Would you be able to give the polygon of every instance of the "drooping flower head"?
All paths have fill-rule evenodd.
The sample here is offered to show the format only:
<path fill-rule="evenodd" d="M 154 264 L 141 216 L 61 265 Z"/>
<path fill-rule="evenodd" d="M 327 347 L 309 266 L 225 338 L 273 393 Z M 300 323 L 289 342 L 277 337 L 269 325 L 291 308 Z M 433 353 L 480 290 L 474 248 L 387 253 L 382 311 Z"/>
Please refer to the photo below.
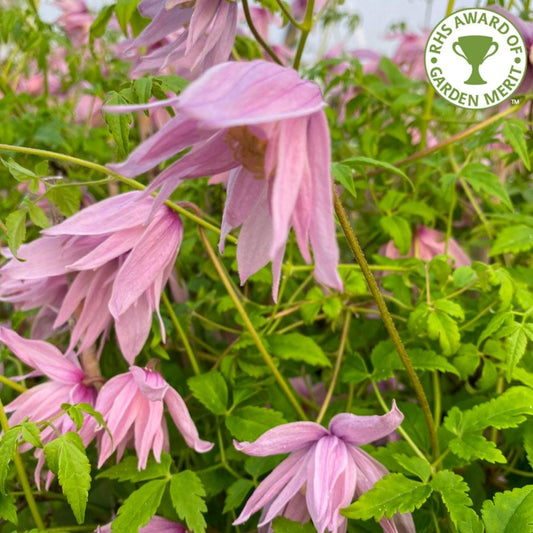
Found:
<path fill-rule="evenodd" d="M 309 244 L 313 250 L 316 279 L 328 286 L 341 289 L 342 285 L 337 269 L 339 255 L 334 226 L 329 132 L 323 108 L 325 104 L 317 86 L 301 79 L 294 70 L 261 60 L 246 63 L 225 63 L 212 68 L 192 84 L 178 97 L 165 102 L 174 104 L 177 115 L 158 132 L 139 146 L 124 163 L 111 166 L 114 170 L 130 177 L 144 172 L 188 147 L 193 147 L 187 154 L 164 170 L 151 184 L 148 192 L 161 187 L 156 206 L 170 195 L 182 180 L 228 172 L 227 196 L 222 223 L 222 233 L 219 247 L 223 252 L 225 236 L 234 228 L 242 226 L 237 247 L 237 258 L 241 283 L 271 260 L 274 279 L 273 294 L 277 297 L 281 266 L 289 231 L 293 227 L 301 254 L 307 262 L 311 261 Z"/>
<path fill-rule="evenodd" d="M 195 425 L 182 398 L 164 379 L 158 372 L 149 369 L 131 366 L 129 372 L 115 376 L 104 384 L 98 395 L 95 409 L 102 414 L 112 437 L 106 431 L 100 430 L 98 469 L 116 451 L 119 460 L 128 444 L 133 444 L 137 453 L 139 470 L 145 469 L 150 450 L 152 450 L 156 461 L 160 461 L 161 452 L 169 450 L 168 430 L 164 416 L 164 406 L 166 406 L 172 419 L 189 446 L 201 453 L 209 451 L 214 444 L 200 439 Z M 96 421 L 89 422 L 91 430 L 96 431 Z"/>
<path fill-rule="evenodd" d="M 445 235 L 440 231 L 421 226 L 414 232 L 412 246 L 406 256 L 400 254 L 393 241 L 390 241 L 380 249 L 380 253 L 392 259 L 396 259 L 406 257 L 413 257 L 424 260 L 429 261 L 437 255 L 444 254 L 446 249 Z M 454 259 L 455 267 L 463 266 L 467 266 L 471 264 L 471 260 L 455 240 L 452 238 L 449 240 L 446 253 Z"/>
<path fill-rule="evenodd" d="M 228 60 L 235 40 L 237 17 L 237 2 L 225 0 L 142 0 L 138 7 L 140 13 L 145 17 L 152 18 L 151 22 L 132 43 L 130 48 L 148 46 L 154 49 L 139 60 L 132 73 L 156 72 L 171 64 L 174 72 L 189 78 L 193 75 L 197 75 L 214 65 Z"/>
<path fill-rule="evenodd" d="M 388 435 L 402 423 L 403 416 L 394 403 L 391 411 L 383 416 L 358 416 L 346 413 L 335 415 L 329 425 L 329 430 L 314 422 L 293 422 L 276 427 L 266 432 L 253 443 L 233 443 L 237 449 L 249 455 L 261 457 L 285 453 L 291 454 L 262 481 L 249 499 L 234 525 L 245 523 L 259 509 L 263 509 L 259 523 L 261 531 L 268 530 L 270 524 L 277 515 L 304 522 L 310 518 L 319 533 L 344 533 L 348 524 L 339 511 L 372 487 L 376 481 L 388 473 L 384 466 L 358 447 Z M 386 533 L 410 533 L 415 531 L 411 516 L 397 514 L 389 520 L 384 518 L 380 523 Z"/>
<path fill-rule="evenodd" d="M 76 322 L 71 331 L 69 350 L 77 346 L 82 351 L 94 344 L 102 333 L 106 334 L 114 323 L 119 345 L 126 359 L 131 363 L 140 351 L 150 331 L 153 311 L 158 312 L 160 295 L 173 267 L 182 238 L 183 228 L 180 218 L 164 205 L 156 209 L 149 224 L 145 223 L 155 204 L 151 197 L 142 197 L 137 191 L 111 197 L 87 208 L 59 224 L 43 231 L 43 236 L 19 248 L 19 256 L 23 261 L 12 258 L 0 271 L 0 299 L 13 300 L 13 286 L 17 280 L 21 289 L 25 283 L 36 284 L 40 282 L 45 284 L 61 275 L 70 282 L 54 323 L 55 329 L 72 319 Z M 165 328 L 160 320 L 163 334 Z"/>
<path fill-rule="evenodd" d="M 155 515 L 150 520 L 145 526 L 139 528 L 139 533 L 188 533 L 187 529 L 179 523 L 171 521 L 159 516 Z M 111 533 L 111 524 L 96 527 L 95 533 Z"/>
<path fill-rule="evenodd" d="M 0 327 L 0 342 L 4 343 L 23 363 L 35 369 L 32 375 L 46 375 L 50 380 L 33 387 L 24 392 L 4 408 L 7 413 L 12 413 L 9 419 L 9 425 L 13 426 L 19 424 L 27 418 L 32 422 L 38 423 L 53 419 L 62 412 L 61 405 L 65 403 L 75 404 L 80 403 L 87 403 L 94 406 L 96 398 L 96 389 L 91 385 L 91 380 L 79 366 L 62 355 L 55 346 L 40 340 L 29 340 L 21 337 L 13 331 L 4 327 Z M 64 414 L 53 421 L 54 427 L 62 434 L 72 431 L 76 431 L 76 425 L 68 415 Z M 40 432 L 41 441 L 45 444 L 57 436 L 52 426 L 47 426 Z M 40 486 L 40 472 L 44 462 L 41 449 L 36 454 L 38 464 L 35 474 L 35 483 Z M 96 434 L 87 430 L 88 418 L 82 427 L 84 444 L 87 445 Z M 20 447 L 22 451 L 31 448 L 28 443 Z M 49 473 L 47 486 L 52 478 Z"/>

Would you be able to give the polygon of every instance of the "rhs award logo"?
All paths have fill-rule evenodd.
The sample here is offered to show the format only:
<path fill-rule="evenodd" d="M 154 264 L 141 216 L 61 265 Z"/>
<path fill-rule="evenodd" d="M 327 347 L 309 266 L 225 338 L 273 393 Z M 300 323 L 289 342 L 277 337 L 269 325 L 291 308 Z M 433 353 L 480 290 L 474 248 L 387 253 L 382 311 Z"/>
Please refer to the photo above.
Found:
<path fill-rule="evenodd" d="M 524 39 L 511 21 L 501 14 L 491 10 L 479 8 L 459 10 L 445 18 L 434 28 L 427 42 L 425 52 L 425 67 L 428 78 L 433 87 L 443 98 L 460 107 L 471 109 L 485 109 L 509 100 L 519 86 L 525 74 L 527 65 L 527 55 Z"/>

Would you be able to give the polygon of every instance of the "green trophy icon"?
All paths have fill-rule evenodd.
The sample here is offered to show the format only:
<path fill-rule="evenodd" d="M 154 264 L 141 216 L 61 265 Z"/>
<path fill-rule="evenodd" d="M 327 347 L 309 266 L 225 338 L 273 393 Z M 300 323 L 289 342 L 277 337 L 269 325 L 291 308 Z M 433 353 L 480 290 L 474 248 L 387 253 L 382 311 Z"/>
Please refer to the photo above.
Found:
<path fill-rule="evenodd" d="M 479 70 L 480 65 L 489 57 L 495 54 L 498 50 L 498 45 L 490 36 L 474 35 L 459 37 L 457 41 L 453 43 L 452 48 L 455 53 L 465 59 L 472 67 L 472 72 L 469 78 L 463 83 L 471 85 L 482 85 L 487 83 L 481 76 Z M 495 48 L 490 52 L 491 47 Z"/>

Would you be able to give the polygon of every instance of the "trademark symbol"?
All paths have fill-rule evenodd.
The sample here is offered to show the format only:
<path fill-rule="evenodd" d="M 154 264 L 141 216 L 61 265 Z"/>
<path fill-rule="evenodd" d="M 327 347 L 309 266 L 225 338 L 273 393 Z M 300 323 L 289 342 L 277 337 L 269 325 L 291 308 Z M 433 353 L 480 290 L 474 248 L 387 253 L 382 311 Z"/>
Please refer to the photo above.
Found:
<path fill-rule="evenodd" d="M 511 105 L 518 105 L 520 103 L 520 99 L 518 98 L 511 98 Z"/>

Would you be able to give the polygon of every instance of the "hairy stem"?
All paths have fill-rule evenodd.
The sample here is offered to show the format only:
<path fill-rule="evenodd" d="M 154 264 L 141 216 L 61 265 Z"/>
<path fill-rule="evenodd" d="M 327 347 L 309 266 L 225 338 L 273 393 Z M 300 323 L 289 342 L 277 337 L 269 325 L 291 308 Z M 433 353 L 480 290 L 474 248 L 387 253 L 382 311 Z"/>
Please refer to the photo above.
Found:
<path fill-rule="evenodd" d="M 438 443 L 435 426 L 428 400 L 418 376 L 405 349 L 399 334 L 374 277 L 368 266 L 366 259 L 355 234 L 347 218 L 345 211 L 335 188 L 333 188 L 335 210 L 341 226 L 348 243 L 359 265 L 379 309 L 386 328 L 413 386 L 424 415 L 430 438 L 433 453 L 436 458 L 439 454 Z"/>

